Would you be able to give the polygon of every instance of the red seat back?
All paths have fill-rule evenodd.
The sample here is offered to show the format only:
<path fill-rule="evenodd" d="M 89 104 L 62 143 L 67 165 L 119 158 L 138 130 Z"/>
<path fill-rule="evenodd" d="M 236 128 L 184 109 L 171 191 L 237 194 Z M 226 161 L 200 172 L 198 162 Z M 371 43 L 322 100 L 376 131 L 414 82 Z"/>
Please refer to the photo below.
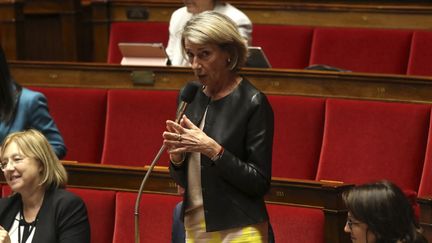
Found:
<path fill-rule="evenodd" d="M 324 119 L 325 100 L 320 98 L 313 98 L 290 96 L 282 96 L 272 95 L 268 97 L 274 111 L 275 123 L 275 127 L 273 151 L 272 176 L 277 177 L 304 179 L 314 179 L 316 174 L 319 158 L 323 133 Z"/>
<path fill-rule="evenodd" d="M 74 193 L 83 199 L 86 205 L 88 213 L 89 221 L 91 229 L 91 243 L 103 243 L 112 242 L 114 227 L 115 203 L 115 191 L 110 191 L 87 189 L 72 188 L 68 188 L 68 190 Z"/>
<path fill-rule="evenodd" d="M 324 243 L 324 214 L 322 209 L 299 207 L 284 205 L 272 204 L 268 203 L 267 208 L 275 237 L 275 242 L 292 243 Z"/>
<path fill-rule="evenodd" d="M 402 188 L 417 191 L 419 184 L 424 158 L 429 123 L 430 109 L 429 105 L 380 102 L 355 100 L 327 99 L 323 142 L 316 180 L 333 180 L 359 184 L 371 181 L 386 179 L 394 182 Z"/>
<path fill-rule="evenodd" d="M 123 42 L 138 42 L 159 43 L 163 43 L 165 47 L 167 47 L 168 37 L 168 22 L 116 22 L 111 24 L 110 31 L 109 43 L 108 52 L 108 63 L 120 63 L 123 56 L 122 55 L 118 47 L 118 43 Z"/>
<path fill-rule="evenodd" d="M 252 45 L 262 47 L 273 68 L 280 68 L 303 69 L 308 65 L 313 32 L 313 28 L 311 27 L 280 25 L 273 25 L 257 24 L 253 26 L 252 41 Z"/>
<path fill-rule="evenodd" d="M 432 122 L 431 122 L 429 128 L 429 133 L 426 152 L 425 161 L 423 167 L 421 179 L 419 188 L 418 192 L 418 196 L 423 197 L 431 197 L 432 195 Z M 431 119 L 430 121 L 432 121 L 432 113 L 431 115 Z"/>
<path fill-rule="evenodd" d="M 140 242 L 171 242 L 172 214 L 172 210 L 179 201 L 181 201 L 181 198 L 177 196 L 157 194 L 143 194 L 142 197 L 139 209 L 140 233 Z M 134 210 L 137 193 L 117 192 L 115 225 L 113 243 L 134 242 Z"/>
<path fill-rule="evenodd" d="M 67 153 L 64 160 L 75 160 L 81 162 L 100 163 L 103 144 L 106 114 L 106 107 L 107 91 L 103 89 L 60 88 L 34 87 L 30 88 L 42 93 L 47 97 L 49 110 L 56 123 L 65 142 L 67 149 Z"/>
<path fill-rule="evenodd" d="M 323 64 L 337 67 L 357 72 L 385 73 L 394 74 L 404 74 L 406 73 L 412 34 L 412 31 L 382 29 L 360 28 L 317 28 L 315 30 L 311 52 L 310 65 L 317 64 Z"/>
<path fill-rule="evenodd" d="M 151 164 L 152 160 L 159 150 L 163 142 L 162 135 L 166 128 L 166 120 L 175 118 L 178 91 L 127 90 L 110 90 L 108 96 L 108 103 L 107 120 L 103 153 L 102 160 L 102 164 L 110 164 L 136 166 L 142 166 Z M 165 151 L 158 164 L 168 166 L 169 162 L 168 156 Z"/>
<path fill-rule="evenodd" d="M 416 31 L 413 35 L 409 61 L 408 66 L 407 74 L 414 75 L 425 75 L 432 76 L 432 70 L 431 66 L 432 60 L 432 31 Z"/>
<path fill-rule="evenodd" d="M 6 197 L 10 195 L 11 195 L 12 191 L 10 187 L 6 184 L 4 184 L 1 189 L 2 189 L 2 197 Z"/>

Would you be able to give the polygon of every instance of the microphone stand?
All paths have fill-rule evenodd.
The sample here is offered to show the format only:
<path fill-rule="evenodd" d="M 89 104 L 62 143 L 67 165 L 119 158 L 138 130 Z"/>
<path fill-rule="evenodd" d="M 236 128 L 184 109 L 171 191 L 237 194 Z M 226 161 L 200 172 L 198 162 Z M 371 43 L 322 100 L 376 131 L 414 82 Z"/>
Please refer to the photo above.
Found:
<path fill-rule="evenodd" d="M 141 183 L 137 197 L 137 199 L 135 205 L 134 215 L 135 223 L 135 243 L 139 243 L 140 242 L 139 233 L 139 206 L 141 201 L 141 197 L 144 187 L 145 184 L 157 161 L 158 161 L 166 147 L 164 144 L 163 144 L 152 162 L 145 175 Z"/>
<path fill-rule="evenodd" d="M 134 213 L 135 236 L 135 243 L 139 243 L 140 242 L 139 225 L 139 207 L 141 200 L 141 196 L 143 192 L 144 188 L 145 185 L 153 169 L 157 162 L 160 158 L 166 147 L 165 144 L 163 144 L 153 160 L 144 177 L 142 181 L 140 186 L 135 204 Z M 184 114 L 187 107 L 188 103 L 184 102 L 181 102 L 180 106 L 177 113 L 178 115 L 175 121 L 178 124 L 180 120 L 183 115 Z"/>

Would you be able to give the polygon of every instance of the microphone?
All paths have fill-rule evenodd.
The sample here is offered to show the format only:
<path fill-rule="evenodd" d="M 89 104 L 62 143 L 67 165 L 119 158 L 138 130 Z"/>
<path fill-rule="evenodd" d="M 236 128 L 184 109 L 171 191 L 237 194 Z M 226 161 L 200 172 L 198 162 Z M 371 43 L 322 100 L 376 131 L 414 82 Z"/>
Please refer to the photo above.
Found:
<path fill-rule="evenodd" d="M 189 82 L 182 91 L 180 95 L 180 102 L 179 107 L 177 111 L 177 115 L 175 120 L 176 124 L 180 122 L 181 118 L 185 112 L 188 105 L 188 104 L 192 102 L 200 86 L 202 85 L 196 82 Z"/>
<path fill-rule="evenodd" d="M 135 243 L 140 243 L 139 234 L 139 207 L 144 186 L 149 176 L 160 157 L 165 149 L 166 146 L 163 143 L 159 151 L 156 155 L 146 173 L 142 181 L 140 186 L 135 204 L 134 212 L 135 226 Z M 186 110 L 187 106 L 192 102 L 195 97 L 198 90 L 201 84 L 194 82 L 189 82 L 184 88 L 181 92 L 180 97 L 180 103 L 178 108 L 176 118 L 174 122 L 179 123 Z"/>

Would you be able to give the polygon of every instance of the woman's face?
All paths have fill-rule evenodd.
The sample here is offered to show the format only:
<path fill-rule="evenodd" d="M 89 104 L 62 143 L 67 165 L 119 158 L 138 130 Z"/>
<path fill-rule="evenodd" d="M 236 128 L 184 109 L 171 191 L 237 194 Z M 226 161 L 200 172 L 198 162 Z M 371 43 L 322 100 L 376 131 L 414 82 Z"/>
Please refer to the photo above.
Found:
<path fill-rule="evenodd" d="M 188 12 L 193 14 L 197 14 L 207 10 L 213 10 L 214 6 L 214 0 L 183 0 Z"/>
<path fill-rule="evenodd" d="M 227 78 L 231 71 L 229 67 L 229 53 L 223 50 L 218 46 L 214 44 L 197 44 L 193 43 L 186 39 L 185 42 L 185 49 L 186 53 L 195 75 L 203 85 L 210 86 L 215 85 L 220 82 Z"/>
<path fill-rule="evenodd" d="M 40 181 L 40 176 L 42 169 L 41 164 L 35 159 L 27 156 L 23 154 L 15 142 L 11 142 L 5 149 L 1 155 L 2 170 L 4 174 L 6 181 L 13 191 L 17 192 L 22 194 L 26 192 L 31 193 L 38 185 Z M 4 164 L 6 166 L 3 168 Z"/>
<path fill-rule="evenodd" d="M 376 238 L 374 234 L 369 230 L 368 231 L 368 226 L 364 223 L 357 220 L 352 216 L 350 212 L 349 211 L 346 224 L 344 228 L 344 231 L 351 234 L 350 235 L 351 239 L 353 243 L 374 243 L 376 242 Z"/>

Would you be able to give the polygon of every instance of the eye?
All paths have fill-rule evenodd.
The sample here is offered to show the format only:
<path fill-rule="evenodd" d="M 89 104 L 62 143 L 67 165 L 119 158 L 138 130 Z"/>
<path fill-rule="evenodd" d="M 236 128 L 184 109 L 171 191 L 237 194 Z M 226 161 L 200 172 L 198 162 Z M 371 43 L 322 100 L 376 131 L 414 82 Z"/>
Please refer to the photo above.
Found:
<path fill-rule="evenodd" d="M 17 157 L 13 157 L 12 160 L 14 163 L 19 163 L 23 161 L 24 159 L 24 158 L 20 156 L 15 156 Z"/>
<path fill-rule="evenodd" d="M 210 54 L 210 52 L 208 51 L 202 51 L 199 55 L 200 58 L 203 59 L 207 58 Z"/>
<path fill-rule="evenodd" d="M 1 169 L 5 169 L 7 167 L 8 161 L 6 159 L 2 159 L 0 163 L 0 167 Z"/>
<path fill-rule="evenodd" d="M 190 52 L 186 52 L 186 54 L 189 60 L 192 60 L 194 56 L 193 53 Z"/>

